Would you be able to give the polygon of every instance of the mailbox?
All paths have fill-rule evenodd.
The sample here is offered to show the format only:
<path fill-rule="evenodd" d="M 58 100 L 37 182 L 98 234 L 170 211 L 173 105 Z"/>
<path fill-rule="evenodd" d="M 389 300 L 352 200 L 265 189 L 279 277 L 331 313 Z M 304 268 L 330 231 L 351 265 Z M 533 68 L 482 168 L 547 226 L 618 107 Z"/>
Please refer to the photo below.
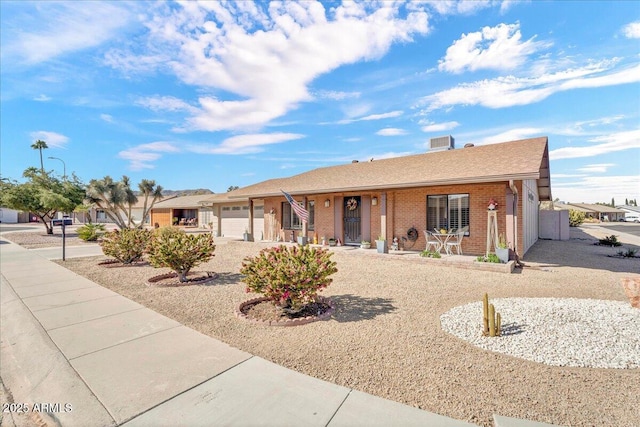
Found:
<path fill-rule="evenodd" d="M 72 219 L 70 218 L 65 218 L 61 219 L 54 219 L 52 220 L 52 224 L 53 226 L 72 225 Z"/>

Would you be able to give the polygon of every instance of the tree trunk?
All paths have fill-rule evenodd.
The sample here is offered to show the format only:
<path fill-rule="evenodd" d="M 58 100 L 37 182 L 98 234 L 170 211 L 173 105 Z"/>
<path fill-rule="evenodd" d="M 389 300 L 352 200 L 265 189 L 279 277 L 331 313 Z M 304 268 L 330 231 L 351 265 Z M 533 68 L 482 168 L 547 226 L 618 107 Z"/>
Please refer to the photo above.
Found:
<path fill-rule="evenodd" d="M 183 283 L 187 281 L 187 275 L 189 271 L 190 270 L 187 270 L 183 271 L 177 272 L 178 274 L 179 282 Z"/>

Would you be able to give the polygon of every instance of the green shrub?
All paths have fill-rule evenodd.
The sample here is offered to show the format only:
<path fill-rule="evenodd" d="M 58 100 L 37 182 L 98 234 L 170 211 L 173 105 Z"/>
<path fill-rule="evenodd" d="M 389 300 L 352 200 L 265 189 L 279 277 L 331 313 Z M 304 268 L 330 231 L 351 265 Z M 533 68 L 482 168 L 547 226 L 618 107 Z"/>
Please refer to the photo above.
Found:
<path fill-rule="evenodd" d="M 105 234 L 105 224 L 100 224 L 88 223 L 77 229 L 77 233 L 79 238 L 85 241 L 96 241 Z"/>
<path fill-rule="evenodd" d="M 617 255 L 625 258 L 635 258 L 638 251 L 639 250 L 635 249 L 628 248 L 626 252 L 624 251 L 619 251 L 618 250 Z"/>
<path fill-rule="evenodd" d="M 441 254 L 439 252 L 433 251 L 424 250 L 420 252 L 420 256 L 424 257 L 433 258 L 441 258 Z"/>
<path fill-rule="evenodd" d="M 614 247 L 618 247 L 622 245 L 622 243 L 618 241 L 618 240 L 616 235 L 610 235 L 612 236 L 607 236 L 603 239 L 599 239 L 599 244 L 601 245 Z"/>
<path fill-rule="evenodd" d="M 110 256 L 125 264 L 130 264 L 141 260 L 151 237 L 151 231 L 143 229 L 123 229 L 105 233 L 100 244 L 105 255 Z"/>
<path fill-rule="evenodd" d="M 202 263 L 210 260 L 214 255 L 215 247 L 213 238 L 211 234 L 188 234 L 181 230 L 174 227 L 163 227 L 154 231 L 147 248 L 147 252 L 149 261 L 154 267 L 167 267 L 174 271 L 178 276 L 180 282 L 186 282 L 188 274 L 192 268 Z"/>
<path fill-rule="evenodd" d="M 301 310 L 305 305 L 317 301 L 318 292 L 329 285 L 334 280 L 328 276 L 337 272 L 336 263 L 330 259 L 333 253 L 328 250 L 306 246 L 299 246 L 287 247 L 281 244 L 279 247 L 263 249 L 257 256 L 244 258 L 240 272 L 246 276 L 242 279 L 247 285 L 246 291 L 259 293 L 270 299 L 274 304 L 288 311 L 293 312 Z"/>
<path fill-rule="evenodd" d="M 482 262 L 497 263 L 501 263 L 501 262 L 499 258 L 496 254 L 491 253 L 486 256 L 478 256 L 475 261 Z"/>
<path fill-rule="evenodd" d="M 581 225 L 585 220 L 585 213 L 583 212 L 578 211 L 574 210 L 570 210 L 569 213 L 569 225 L 572 227 L 577 227 Z"/>

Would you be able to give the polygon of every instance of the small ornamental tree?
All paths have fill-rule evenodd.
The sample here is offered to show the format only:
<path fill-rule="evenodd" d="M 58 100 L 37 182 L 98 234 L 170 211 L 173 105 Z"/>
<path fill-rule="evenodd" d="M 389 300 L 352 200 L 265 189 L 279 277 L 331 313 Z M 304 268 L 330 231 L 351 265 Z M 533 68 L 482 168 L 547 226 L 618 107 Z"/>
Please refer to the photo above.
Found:
<path fill-rule="evenodd" d="M 149 262 L 155 267 L 167 267 L 173 270 L 178 276 L 179 282 L 186 282 L 188 274 L 192 268 L 202 263 L 209 261 L 214 255 L 215 247 L 213 237 L 209 234 L 201 234 L 195 235 L 186 233 L 182 230 L 174 227 L 165 227 L 155 230 L 147 248 Z"/>
<path fill-rule="evenodd" d="M 104 254 L 112 257 L 124 264 L 130 264 L 141 260 L 150 241 L 152 232 L 145 229 L 122 229 L 107 233 L 103 235 L 101 245 Z"/>
<path fill-rule="evenodd" d="M 100 224 L 88 223 L 77 229 L 77 233 L 79 238 L 85 241 L 96 241 L 105 234 L 105 224 Z"/>
<path fill-rule="evenodd" d="M 297 246 L 289 247 L 282 245 L 278 247 L 263 249 L 257 256 L 244 258 L 240 272 L 246 276 L 242 279 L 247 285 L 246 292 L 251 291 L 262 294 L 278 306 L 287 311 L 295 312 L 301 310 L 305 305 L 317 301 L 319 291 L 328 286 L 334 280 L 328 276 L 337 272 L 336 263 L 330 259 L 333 253 L 327 250 L 314 248 L 307 246 Z"/>

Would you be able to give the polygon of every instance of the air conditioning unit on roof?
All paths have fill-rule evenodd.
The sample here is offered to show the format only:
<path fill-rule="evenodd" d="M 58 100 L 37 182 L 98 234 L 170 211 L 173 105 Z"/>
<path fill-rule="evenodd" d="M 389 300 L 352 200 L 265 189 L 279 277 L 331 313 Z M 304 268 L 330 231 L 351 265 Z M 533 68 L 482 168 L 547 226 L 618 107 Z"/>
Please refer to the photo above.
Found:
<path fill-rule="evenodd" d="M 455 141 L 452 136 L 448 135 L 449 136 L 445 136 L 433 138 L 430 139 L 429 146 L 430 151 L 434 151 L 451 150 L 455 148 Z"/>

